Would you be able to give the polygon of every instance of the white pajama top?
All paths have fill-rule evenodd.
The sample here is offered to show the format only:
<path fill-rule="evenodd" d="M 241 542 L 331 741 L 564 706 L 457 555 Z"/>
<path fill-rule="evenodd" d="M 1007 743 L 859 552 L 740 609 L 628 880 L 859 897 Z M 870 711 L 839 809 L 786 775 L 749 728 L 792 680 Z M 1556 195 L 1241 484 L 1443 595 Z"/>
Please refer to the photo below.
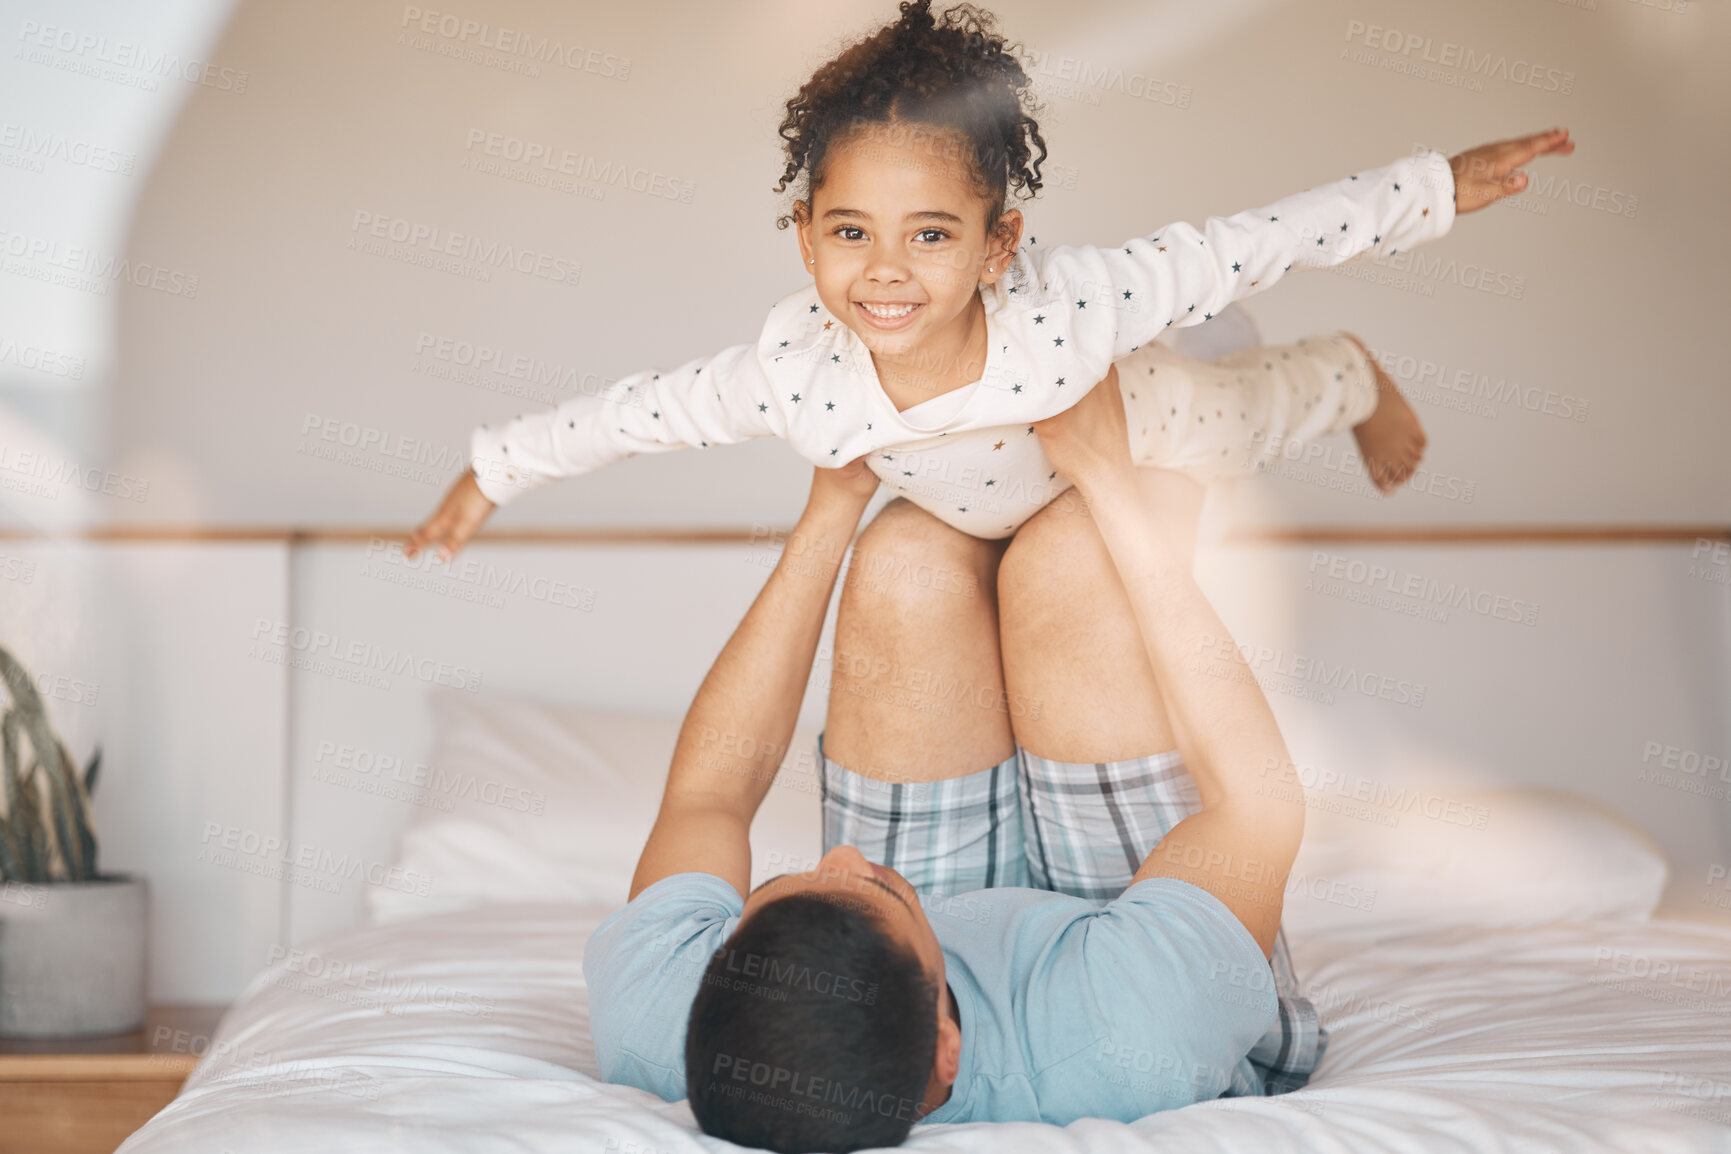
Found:
<path fill-rule="evenodd" d="M 1454 219 L 1453 178 L 1446 156 L 1430 151 L 1225 218 L 1210 217 L 1201 229 L 1180 222 L 1114 247 L 1038 245 L 1030 236 L 1000 280 L 980 288 L 989 342 L 982 378 L 898 412 L 881 387 L 868 348 L 846 324 L 829 313 L 810 284 L 774 303 L 758 339 L 666 370 L 637 372 L 609 385 L 600 395 L 574 398 L 551 409 L 474 430 L 471 465 L 483 494 L 500 506 L 546 481 L 587 472 L 636 453 L 729 444 L 764 435 L 780 436 L 813 465 L 832 468 L 864 456 L 885 485 L 959 530 L 984 538 L 1002 538 L 1068 486 L 1044 455 L 1031 425 L 1074 404 L 1118 362 L 1170 328 L 1202 323 L 1234 301 L 1270 287 L 1292 268 L 1333 266 L 1369 250 L 1390 254 L 1446 234 Z"/>

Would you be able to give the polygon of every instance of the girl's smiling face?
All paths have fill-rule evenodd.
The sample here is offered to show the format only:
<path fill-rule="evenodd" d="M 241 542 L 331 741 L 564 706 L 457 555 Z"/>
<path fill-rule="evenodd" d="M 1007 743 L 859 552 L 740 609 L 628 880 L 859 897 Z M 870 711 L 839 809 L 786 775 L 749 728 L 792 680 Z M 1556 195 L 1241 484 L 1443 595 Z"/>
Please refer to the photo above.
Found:
<path fill-rule="evenodd" d="M 1001 278 L 1018 245 L 1023 220 L 1018 210 L 1005 211 L 988 237 L 992 206 L 973 179 L 963 137 L 916 124 L 866 124 L 831 142 L 810 204 L 795 204 L 800 246 L 824 306 L 853 329 L 873 352 L 897 356 L 937 341 L 937 348 L 961 356 L 979 286 Z"/>

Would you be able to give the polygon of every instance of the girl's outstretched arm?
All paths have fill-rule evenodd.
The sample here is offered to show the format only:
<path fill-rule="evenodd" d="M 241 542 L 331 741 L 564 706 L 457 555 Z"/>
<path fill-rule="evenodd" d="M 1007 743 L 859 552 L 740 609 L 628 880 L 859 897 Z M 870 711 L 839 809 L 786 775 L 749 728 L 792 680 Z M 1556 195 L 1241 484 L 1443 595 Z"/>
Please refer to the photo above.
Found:
<path fill-rule="evenodd" d="M 1451 158 L 1431 150 L 1231 216 L 1209 218 L 1200 230 L 1181 221 L 1114 247 L 1060 246 L 1028 253 L 1041 283 L 1017 286 L 1021 300 L 1037 302 L 1042 317 L 1038 337 L 1066 336 L 1089 349 L 1110 349 L 1110 360 L 1118 360 L 1170 328 L 1202 323 L 1223 311 L 1231 302 L 1268 289 L 1292 268 L 1335 266 L 1367 251 L 1390 257 L 1448 232 L 1457 213 L 1474 211 L 1523 189 L 1527 182 L 1519 167 L 1546 153 L 1569 155 L 1574 147 L 1565 128 L 1474 148 Z"/>
<path fill-rule="evenodd" d="M 664 371 L 642 371 L 585 392 L 555 407 L 475 429 L 472 434 L 470 468 L 457 480 L 433 515 L 408 537 L 403 552 L 412 559 L 423 548 L 436 547 L 447 560 L 463 547 L 494 509 L 550 481 L 589 472 L 637 453 L 713 447 L 765 435 L 785 435 L 785 423 L 760 362 L 757 344 L 736 346 Z"/>

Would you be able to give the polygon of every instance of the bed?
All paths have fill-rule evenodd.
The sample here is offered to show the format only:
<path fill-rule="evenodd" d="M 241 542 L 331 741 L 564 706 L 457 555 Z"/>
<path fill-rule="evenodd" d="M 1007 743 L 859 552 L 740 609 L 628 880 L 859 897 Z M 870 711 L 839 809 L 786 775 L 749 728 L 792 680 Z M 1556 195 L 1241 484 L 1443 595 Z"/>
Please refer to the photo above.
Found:
<path fill-rule="evenodd" d="M 906 1148 L 1002 1151 L 1731 1151 L 1731 924 L 1652 918 L 1665 878 L 1664 860 L 1636 828 L 1580 799 L 1528 790 L 1470 791 L 1392 777 L 1348 805 L 1321 788 L 1289 891 L 1287 925 L 1298 969 L 1332 1036 L 1311 1086 L 1285 1097 L 1210 1101 L 1133 1122 L 918 1126 Z M 619 903 L 653 809 L 678 719 L 622 716 L 461 694 L 441 698 L 436 768 L 481 781 L 466 807 L 422 807 L 403 837 L 395 876 L 417 884 L 375 886 L 370 923 L 278 952 L 208 1039 L 183 1040 L 202 1059 L 179 1097 L 121 1147 L 125 1154 L 582 1151 L 658 1154 L 732 1147 L 696 1132 L 687 1106 L 597 1080 L 580 959 L 587 934 Z M 754 880 L 808 864 L 818 851 L 810 733 L 800 734 L 754 830 Z"/>

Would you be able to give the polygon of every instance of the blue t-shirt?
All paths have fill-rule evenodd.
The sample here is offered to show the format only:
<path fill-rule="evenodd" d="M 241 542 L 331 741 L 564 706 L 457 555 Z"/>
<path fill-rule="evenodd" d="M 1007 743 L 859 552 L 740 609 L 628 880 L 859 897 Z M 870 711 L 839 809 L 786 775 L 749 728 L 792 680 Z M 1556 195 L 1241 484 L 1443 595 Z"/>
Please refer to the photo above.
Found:
<path fill-rule="evenodd" d="M 947 898 L 926 909 L 941 946 L 961 1022 L 962 1053 L 953 1095 L 924 1122 L 1039 1121 L 1062 1125 L 1084 1116 L 1130 1121 L 1154 1112 L 1220 1096 L 1231 1086 L 1260 1093 L 1261 1081 L 1244 1056 L 1275 1020 L 1277 1003 L 1268 962 L 1250 934 L 1216 897 L 1184 881 L 1158 877 L 1137 883 L 1107 903 L 1025 888 L 993 888 Z M 671 1102 L 685 1098 L 684 1044 L 690 1008 L 710 959 L 737 927 L 743 901 L 731 885 L 708 873 L 687 873 L 664 877 L 602 923 L 587 944 L 584 961 L 595 1052 L 603 1079 L 644 1088 Z"/>

